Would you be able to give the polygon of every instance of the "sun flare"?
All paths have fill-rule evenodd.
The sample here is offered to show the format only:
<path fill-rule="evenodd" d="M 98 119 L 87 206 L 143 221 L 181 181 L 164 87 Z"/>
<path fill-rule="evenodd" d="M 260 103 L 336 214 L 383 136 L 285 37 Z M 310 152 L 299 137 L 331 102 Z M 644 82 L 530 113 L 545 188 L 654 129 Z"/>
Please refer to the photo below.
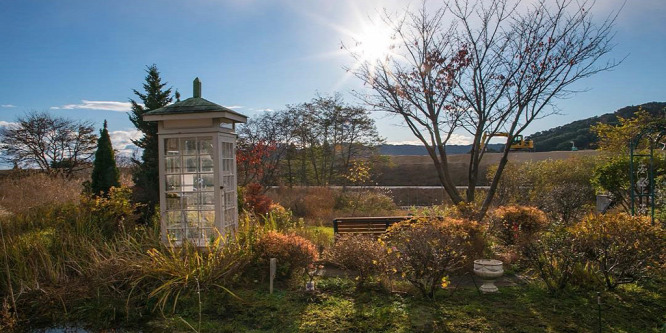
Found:
<path fill-rule="evenodd" d="M 391 54 L 392 44 L 393 46 L 392 31 L 388 26 L 372 22 L 365 22 L 358 33 L 354 35 L 355 46 L 352 49 L 360 55 L 363 61 L 373 62 L 384 59 Z"/>
<path fill-rule="evenodd" d="M 400 47 L 400 41 L 395 32 L 395 28 L 383 21 L 381 12 L 373 17 L 363 14 L 358 8 L 356 3 L 349 1 L 349 20 L 345 22 L 331 22 L 327 17 L 314 16 L 320 23 L 329 27 L 341 36 L 339 49 L 334 52 L 320 55 L 326 57 L 352 57 L 355 61 L 345 66 L 346 72 L 334 85 L 333 90 L 340 89 L 351 76 L 353 72 L 362 67 L 366 67 L 369 71 L 374 72 L 376 67 L 403 57 L 398 54 Z"/>

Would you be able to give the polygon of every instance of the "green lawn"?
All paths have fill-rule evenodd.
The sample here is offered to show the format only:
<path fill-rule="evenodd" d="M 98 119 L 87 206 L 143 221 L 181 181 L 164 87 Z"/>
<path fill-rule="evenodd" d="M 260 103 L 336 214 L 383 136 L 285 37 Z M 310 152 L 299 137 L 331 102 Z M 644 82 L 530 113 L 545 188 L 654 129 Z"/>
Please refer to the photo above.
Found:
<path fill-rule="evenodd" d="M 353 281 L 345 278 L 326 278 L 318 281 L 318 292 L 312 293 L 281 288 L 270 296 L 265 285 L 257 282 L 253 289 L 235 290 L 242 302 L 222 293 L 203 295 L 201 332 L 598 332 L 598 316 L 596 291 L 568 291 L 553 297 L 536 285 L 525 285 L 502 288 L 499 294 L 479 295 L 474 288 L 461 288 L 457 290 L 441 290 L 434 301 L 426 300 L 412 292 L 391 293 L 377 286 L 361 291 L 355 290 Z M 627 285 L 612 293 L 602 293 L 602 332 L 660 332 L 666 321 L 666 290 L 664 280 L 638 285 Z M 150 327 L 142 330 L 193 331 L 199 327 L 196 300 L 187 297 L 179 307 L 189 309 L 178 314 L 151 321 Z M 192 329 L 185 324 L 185 320 L 191 324 Z"/>

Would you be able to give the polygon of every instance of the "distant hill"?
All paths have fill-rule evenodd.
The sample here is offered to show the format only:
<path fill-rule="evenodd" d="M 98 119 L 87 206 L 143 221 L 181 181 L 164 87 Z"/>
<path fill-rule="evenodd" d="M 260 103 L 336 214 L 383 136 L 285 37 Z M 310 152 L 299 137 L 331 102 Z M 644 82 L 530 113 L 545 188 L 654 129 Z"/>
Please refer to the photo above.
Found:
<path fill-rule="evenodd" d="M 544 131 L 538 132 L 528 137 L 534 141 L 536 151 L 563 151 L 570 150 L 572 146 L 571 141 L 574 141 L 575 145 L 578 149 L 597 149 L 598 138 L 590 131 L 590 127 L 600 122 L 610 124 L 618 124 L 618 116 L 625 118 L 631 118 L 640 107 L 654 115 L 663 114 L 666 107 L 666 102 L 652 102 L 636 106 L 628 106 L 620 109 L 615 112 L 580 120 Z"/>
<path fill-rule="evenodd" d="M 590 131 L 591 126 L 600 122 L 610 124 L 619 124 L 618 116 L 625 118 L 631 118 L 634 114 L 641 107 L 653 115 L 662 115 L 666 116 L 666 102 L 651 102 L 636 106 L 628 106 L 611 113 L 575 121 L 568 124 L 543 131 L 530 135 L 528 138 L 534 140 L 535 150 L 539 152 L 558 151 L 570 151 L 572 146 L 571 141 L 574 141 L 576 147 L 581 150 L 592 149 L 596 149 L 598 140 L 595 134 Z M 428 154 L 423 146 L 419 145 L 393 145 L 385 144 L 380 147 L 380 154 L 393 156 L 400 155 L 423 156 Z M 467 154 L 471 149 L 471 145 L 447 145 L 447 153 L 452 155 L 459 154 Z M 502 144 L 488 144 L 489 151 L 501 151 L 504 145 Z"/>
<path fill-rule="evenodd" d="M 398 155 L 415 156 L 423 156 L 428 155 L 426 150 L 424 146 L 420 145 L 406 145 L 408 144 L 398 145 L 385 144 L 380 146 L 380 154 L 394 156 Z M 466 154 L 470 152 L 472 145 L 447 145 L 446 147 L 447 153 L 452 155 L 459 154 Z M 503 148 L 504 144 L 489 144 L 488 146 L 491 151 L 499 151 Z"/>

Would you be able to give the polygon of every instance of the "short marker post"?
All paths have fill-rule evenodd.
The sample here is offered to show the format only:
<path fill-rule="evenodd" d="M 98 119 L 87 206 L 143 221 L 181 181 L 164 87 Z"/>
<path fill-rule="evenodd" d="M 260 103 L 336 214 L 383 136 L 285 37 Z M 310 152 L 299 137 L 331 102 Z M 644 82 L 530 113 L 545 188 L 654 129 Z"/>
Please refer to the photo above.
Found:
<path fill-rule="evenodd" d="M 273 292 L 273 282 L 276 275 L 276 265 L 277 259 L 275 258 L 271 258 L 270 261 L 270 294 L 274 293 Z"/>

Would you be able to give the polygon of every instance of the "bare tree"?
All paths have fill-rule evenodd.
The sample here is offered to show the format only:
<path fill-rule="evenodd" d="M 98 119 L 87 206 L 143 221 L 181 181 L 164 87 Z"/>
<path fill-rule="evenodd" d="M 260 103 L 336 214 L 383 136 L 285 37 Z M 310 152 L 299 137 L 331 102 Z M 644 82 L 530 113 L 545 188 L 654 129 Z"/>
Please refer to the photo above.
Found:
<path fill-rule="evenodd" d="M 366 109 L 345 104 L 339 95 L 328 97 L 319 96 L 308 102 L 289 106 L 283 111 L 266 113 L 250 120 L 239 129 L 239 174 L 242 178 L 241 183 L 258 182 L 263 185 L 273 185 L 279 183 L 280 167 L 286 167 L 283 173 L 290 186 L 295 182 L 305 185 L 321 185 L 332 184 L 342 180 L 338 176 L 349 168 L 351 160 L 355 158 L 368 157 L 376 146 L 384 141 L 379 137 L 374 121 Z"/>
<path fill-rule="evenodd" d="M 479 148 L 486 132 L 486 143 L 497 132 L 507 132 L 507 146 L 535 120 L 553 113 L 555 100 L 573 93 L 572 84 L 582 79 L 617 66 L 617 62 L 599 62 L 611 50 L 613 16 L 596 24 L 591 15 L 592 2 L 571 0 L 546 1 L 539 0 L 525 8 L 518 6 L 522 3 L 503 0 L 476 1 L 462 0 L 445 0 L 444 5 L 436 10 L 426 10 L 425 2 L 418 10 L 399 15 L 385 13 L 384 22 L 393 30 L 395 46 L 385 59 L 367 61 L 359 52 L 349 49 L 358 64 L 349 70 L 372 89 L 373 93 L 358 95 L 376 109 L 396 114 L 402 117 L 406 125 L 428 150 L 445 191 L 454 203 L 474 202 L 480 162 L 485 152 Z M 445 145 L 455 131 L 465 131 L 473 136 L 473 147 L 469 157 L 468 187 L 464 198 L 456 189 L 448 171 Z M 482 217 L 489 207 L 495 194 L 499 180 L 508 160 L 509 148 L 505 150 L 479 213 Z"/>
<path fill-rule="evenodd" d="M 341 180 L 339 176 L 349 168 L 351 159 L 370 156 L 374 148 L 383 142 L 376 129 L 374 121 L 370 116 L 369 111 L 363 108 L 345 104 L 339 95 L 328 97 L 318 96 L 310 102 L 289 106 L 287 112 L 290 116 L 294 131 L 293 142 L 300 152 L 302 176 L 305 176 L 306 162 L 311 175 L 310 179 L 305 179 L 305 184 L 312 183 L 318 185 L 326 185 L 336 183 Z"/>
<path fill-rule="evenodd" d="M 279 167 L 281 162 L 287 153 L 288 145 L 292 137 L 292 125 L 287 114 L 282 112 L 267 112 L 256 117 L 248 119 L 248 122 L 239 128 L 239 136 L 238 147 L 240 155 L 247 154 L 254 154 L 261 161 L 254 161 L 246 159 L 239 159 L 239 176 L 241 176 L 240 183 L 246 185 L 252 182 L 256 182 L 262 185 L 274 185 L 279 183 Z M 253 166 L 254 162 L 259 165 Z"/>
<path fill-rule="evenodd" d="M 73 172 L 90 166 L 90 160 L 95 152 L 97 137 L 92 123 L 85 121 L 77 121 L 53 116 L 45 112 L 31 112 L 17 119 L 16 124 L 0 129 L 0 142 L 2 142 L 3 159 L 20 167 L 31 168 L 35 167 L 49 173 L 61 172 L 66 176 L 70 176 Z"/>
<path fill-rule="evenodd" d="M 395 42 L 392 53 L 388 54 L 385 59 L 369 60 L 364 59 L 363 54 L 351 51 L 358 64 L 349 70 L 372 89 L 375 93 L 359 94 L 360 98 L 373 108 L 395 114 L 402 118 L 409 129 L 425 147 L 433 162 L 440 181 L 446 193 L 457 203 L 463 200 L 456 189 L 455 184 L 448 171 L 446 144 L 451 137 L 458 123 L 461 113 L 454 107 L 453 82 L 455 76 L 459 75 L 461 67 L 466 66 L 466 51 L 461 49 L 453 59 L 447 57 L 457 52 L 453 30 L 444 26 L 444 10 L 440 9 L 429 15 L 424 4 L 420 11 L 414 12 L 408 11 L 403 17 L 397 17 L 386 12 L 384 19 L 393 31 L 393 38 Z"/>

